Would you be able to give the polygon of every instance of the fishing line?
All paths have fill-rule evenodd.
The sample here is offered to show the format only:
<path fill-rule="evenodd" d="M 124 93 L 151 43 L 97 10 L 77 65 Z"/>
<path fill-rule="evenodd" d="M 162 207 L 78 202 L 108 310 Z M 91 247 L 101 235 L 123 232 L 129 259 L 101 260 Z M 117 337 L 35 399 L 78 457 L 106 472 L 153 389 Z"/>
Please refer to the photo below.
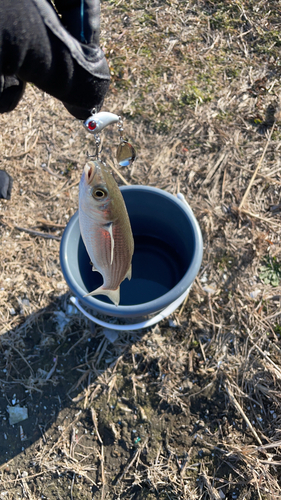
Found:
<path fill-rule="evenodd" d="M 81 29 L 80 38 L 82 43 L 86 43 L 86 40 L 84 34 L 84 0 L 81 0 L 80 12 L 81 24 Z"/>

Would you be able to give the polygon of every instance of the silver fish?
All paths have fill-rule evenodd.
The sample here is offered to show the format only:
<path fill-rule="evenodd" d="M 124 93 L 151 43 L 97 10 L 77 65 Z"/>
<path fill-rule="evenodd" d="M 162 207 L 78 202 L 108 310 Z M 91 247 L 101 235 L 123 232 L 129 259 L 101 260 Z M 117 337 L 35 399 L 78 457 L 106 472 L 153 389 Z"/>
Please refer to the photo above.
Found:
<path fill-rule="evenodd" d="M 134 249 L 134 242 L 129 219 L 124 200 L 116 182 L 105 164 L 98 160 L 88 162 L 85 166 L 79 186 L 79 222 L 81 235 L 92 264 L 92 270 L 100 272 L 103 277 L 103 285 L 85 296 L 102 294 L 107 295 L 114 304 L 118 305 L 120 301 L 120 283 L 126 278 L 131 279 L 131 262 Z"/>

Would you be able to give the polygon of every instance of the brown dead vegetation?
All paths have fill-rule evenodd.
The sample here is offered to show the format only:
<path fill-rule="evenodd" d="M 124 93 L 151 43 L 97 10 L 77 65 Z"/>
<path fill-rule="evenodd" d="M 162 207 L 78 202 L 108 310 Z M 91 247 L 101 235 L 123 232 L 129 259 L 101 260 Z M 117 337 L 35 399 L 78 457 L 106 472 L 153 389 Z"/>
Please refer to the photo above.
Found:
<path fill-rule="evenodd" d="M 112 73 L 112 85 L 103 109 L 125 116 L 125 135 L 136 145 L 138 155 L 133 167 L 114 175 L 119 183 L 154 185 L 175 194 L 182 191 L 198 219 L 204 238 L 204 262 L 187 301 L 168 319 L 148 331 L 121 333 L 114 343 L 109 342 L 99 327 L 92 331 L 85 318 L 69 309 L 69 292 L 59 266 L 59 248 L 62 231 L 78 207 L 78 185 L 86 156 L 94 150 L 92 136 L 55 100 L 30 86 L 16 111 L 0 117 L 0 168 L 6 169 L 15 179 L 11 201 L 0 201 L 0 333 L 1 359 L 0 364 L 1 500 L 26 499 L 200 499 L 255 500 L 280 498 L 281 391 L 280 248 L 280 17 L 279 2 L 161 1 L 150 2 L 114 0 L 102 2 L 102 41 Z M 109 164 L 113 164 L 119 135 L 113 126 L 103 133 L 103 153 Z M 29 419 L 10 427 L 6 407 L 16 403 L 28 407 Z"/>

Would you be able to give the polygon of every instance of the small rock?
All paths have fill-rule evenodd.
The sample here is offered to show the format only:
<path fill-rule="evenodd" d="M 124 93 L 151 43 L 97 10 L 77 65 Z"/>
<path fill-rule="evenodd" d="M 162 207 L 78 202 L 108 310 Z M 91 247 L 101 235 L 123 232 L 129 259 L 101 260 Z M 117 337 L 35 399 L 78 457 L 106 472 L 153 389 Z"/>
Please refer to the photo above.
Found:
<path fill-rule="evenodd" d="M 67 316 L 71 316 L 79 314 L 79 310 L 73 305 L 72 304 L 68 304 L 66 310 L 66 314 Z"/>
<path fill-rule="evenodd" d="M 205 285 L 203 288 L 203 290 L 211 295 L 215 294 L 216 293 L 216 289 L 214 285 L 208 286 L 210 285 Z"/>
<path fill-rule="evenodd" d="M 177 327 L 177 324 L 171 319 L 168 320 L 169 324 L 170 327 L 175 328 Z"/>
<path fill-rule="evenodd" d="M 22 421 L 28 418 L 28 409 L 25 407 L 21 407 L 17 405 L 15 406 L 9 406 L 8 405 L 7 410 L 9 414 L 9 424 L 12 425 L 13 425 Z"/>
<path fill-rule="evenodd" d="M 201 420 L 198 420 L 196 423 L 198 427 L 205 427 L 205 422 Z"/>
<path fill-rule="evenodd" d="M 68 319 L 63 311 L 55 311 L 54 314 L 54 319 L 57 324 L 57 331 L 58 333 L 62 333 L 66 325 L 69 323 L 70 319 L 69 317 Z"/>
<path fill-rule="evenodd" d="M 211 452 L 210 450 L 206 448 L 201 448 L 203 449 L 199 450 L 198 454 L 201 459 L 204 456 L 211 456 Z"/>
<path fill-rule="evenodd" d="M 114 343 L 118 338 L 119 334 L 117 330 L 110 329 L 106 328 L 104 328 L 103 331 L 104 336 L 112 343 Z"/>
<path fill-rule="evenodd" d="M 22 304 L 23 305 L 27 307 L 30 307 L 30 302 L 28 298 L 25 298 L 21 300 Z"/>
<path fill-rule="evenodd" d="M 208 277 L 207 277 L 206 273 L 204 273 L 200 280 L 202 284 L 203 283 L 206 283 L 208 281 Z"/>
<path fill-rule="evenodd" d="M 251 292 L 250 291 L 250 296 L 253 300 L 254 299 L 261 293 L 261 290 L 257 289 Z"/>
<path fill-rule="evenodd" d="M 182 387 L 190 390 L 193 388 L 193 383 L 189 380 L 187 380 L 183 382 Z"/>

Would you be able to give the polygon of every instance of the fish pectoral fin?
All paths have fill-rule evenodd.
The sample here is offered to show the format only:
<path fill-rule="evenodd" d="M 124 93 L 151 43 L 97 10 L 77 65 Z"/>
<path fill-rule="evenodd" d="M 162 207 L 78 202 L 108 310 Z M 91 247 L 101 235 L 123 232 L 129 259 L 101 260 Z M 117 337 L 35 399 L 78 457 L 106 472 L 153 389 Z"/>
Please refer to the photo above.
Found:
<path fill-rule="evenodd" d="M 119 286 L 116 290 L 112 290 L 104 288 L 101 286 L 95 290 L 83 296 L 86 297 L 96 295 L 105 295 L 117 306 L 119 305 L 120 299 L 120 288 Z"/>
<path fill-rule="evenodd" d="M 128 278 L 128 280 L 131 280 L 132 274 L 132 266 L 131 264 L 126 274 L 124 279 Z"/>
<path fill-rule="evenodd" d="M 111 240 L 111 255 L 110 264 L 111 266 L 113 262 L 114 246 L 113 228 L 113 222 L 110 222 L 104 226 L 105 230 L 107 230 L 109 232 Z"/>

